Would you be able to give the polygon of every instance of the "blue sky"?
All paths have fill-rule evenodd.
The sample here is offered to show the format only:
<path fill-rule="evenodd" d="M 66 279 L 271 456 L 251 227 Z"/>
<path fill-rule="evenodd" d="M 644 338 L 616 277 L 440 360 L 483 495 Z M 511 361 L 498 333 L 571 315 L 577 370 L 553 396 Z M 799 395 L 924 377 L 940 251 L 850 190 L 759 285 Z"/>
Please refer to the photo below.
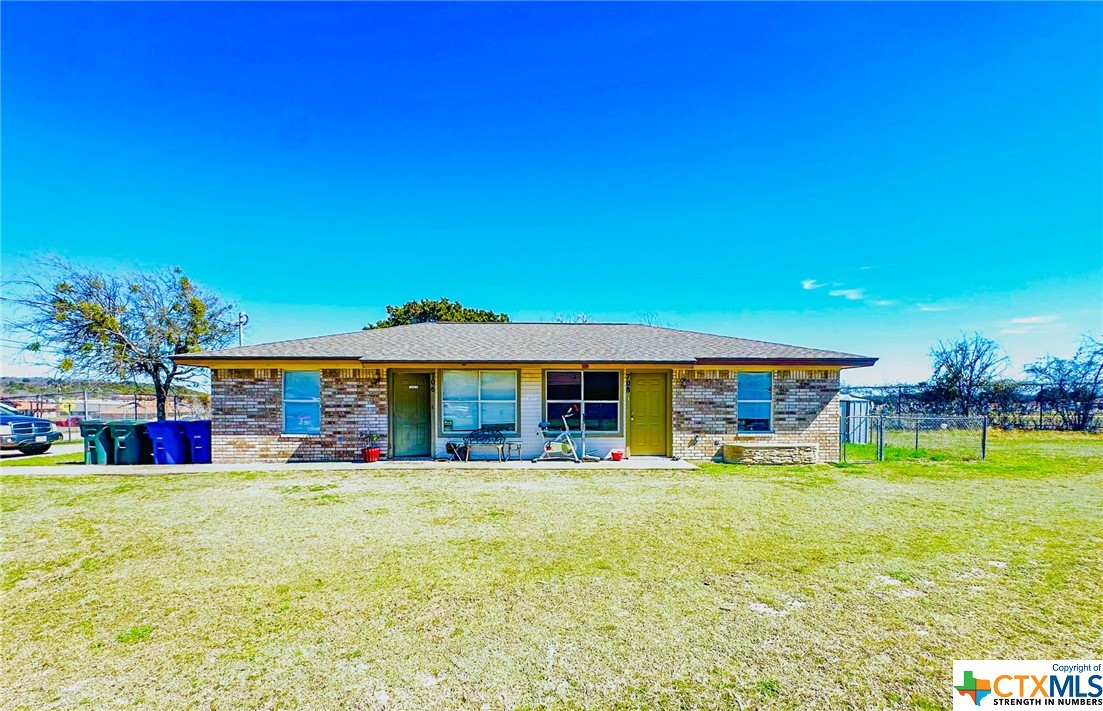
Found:
<path fill-rule="evenodd" d="M 50 250 L 105 268 L 174 265 L 243 306 L 253 317 L 248 339 L 262 341 L 354 330 L 381 317 L 385 304 L 441 295 L 526 320 L 549 320 L 558 312 L 584 312 L 599 320 L 635 320 L 646 311 L 677 327 L 879 355 L 878 367 L 849 373 L 851 383 L 923 379 L 932 342 L 976 329 L 1002 342 L 1018 367 L 1047 352 L 1068 356 L 1082 332 L 1100 333 L 1103 316 L 1103 4 L 896 3 L 598 4 L 5 3 L 2 12 L 2 267 L 8 279 Z M 35 372 L 7 349 L 4 374 Z"/>

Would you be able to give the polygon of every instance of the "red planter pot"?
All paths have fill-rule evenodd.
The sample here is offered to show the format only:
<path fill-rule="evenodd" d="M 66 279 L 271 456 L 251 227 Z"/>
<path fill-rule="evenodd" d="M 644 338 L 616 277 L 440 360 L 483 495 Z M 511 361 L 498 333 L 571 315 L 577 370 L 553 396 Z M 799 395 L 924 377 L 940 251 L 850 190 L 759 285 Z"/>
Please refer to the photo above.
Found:
<path fill-rule="evenodd" d="M 369 463 L 379 462 L 381 447 L 373 446 L 371 447 L 362 448 L 362 453 L 363 461 Z"/>

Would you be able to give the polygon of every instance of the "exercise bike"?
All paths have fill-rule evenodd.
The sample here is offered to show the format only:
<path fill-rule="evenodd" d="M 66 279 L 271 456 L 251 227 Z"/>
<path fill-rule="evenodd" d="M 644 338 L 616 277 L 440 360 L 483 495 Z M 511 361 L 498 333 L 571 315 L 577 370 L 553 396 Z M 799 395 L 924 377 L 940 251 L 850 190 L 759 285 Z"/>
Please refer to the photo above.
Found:
<path fill-rule="evenodd" d="M 532 462 L 555 460 L 571 460 L 577 463 L 580 462 L 575 444 L 570 435 L 570 431 L 567 422 L 567 415 L 573 413 L 573 408 L 566 413 L 562 415 L 563 429 L 555 438 L 548 439 L 548 430 L 551 426 L 549 422 L 543 420 L 539 424 L 540 433 L 545 439 L 541 455 L 533 459 Z"/>
<path fill-rule="evenodd" d="M 553 438 L 548 440 L 549 422 L 543 421 L 539 422 L 540 433 L 545 439 L 543 451 L 539 457 L 533 459 L 532 462 L 561 460 L 569 460 L 579 463 L 583 461 L 599 461 L 601 459 L 584 451 L 580 457 L 574 441 L 571 436 L 567 419 L 568 415 L 574 414 L 578 409 L 573 406 L 561 416 L 563 423 L 563 431 Z M 582 436 L 582 446 L 585 447 L 585 423 L 580 417 L 580 424 Z"/>

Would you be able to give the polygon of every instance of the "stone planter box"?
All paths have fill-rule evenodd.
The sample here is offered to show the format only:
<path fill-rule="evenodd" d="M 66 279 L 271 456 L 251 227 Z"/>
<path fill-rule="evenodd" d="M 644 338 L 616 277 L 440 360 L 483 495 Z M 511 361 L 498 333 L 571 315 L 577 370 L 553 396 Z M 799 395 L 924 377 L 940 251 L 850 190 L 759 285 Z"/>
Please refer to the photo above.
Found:
<path fill-rule="evenodd" d="M 819 445 L 814 443 L 806 444 L 794 444 L 744 443 L 723 446 L 723 460 L 728 463 L 784 465 L 782 464 L 816 464 L 819 460 Z"/>

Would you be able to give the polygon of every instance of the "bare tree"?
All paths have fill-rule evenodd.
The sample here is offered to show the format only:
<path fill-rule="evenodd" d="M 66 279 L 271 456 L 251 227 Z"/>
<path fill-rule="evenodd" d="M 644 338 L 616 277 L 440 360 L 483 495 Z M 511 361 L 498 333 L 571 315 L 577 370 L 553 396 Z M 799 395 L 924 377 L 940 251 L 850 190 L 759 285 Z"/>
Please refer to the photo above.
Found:
<path fill-rule="evenodd" d="M 657 327 L 668 327 L 671 325 L 659 317 L 658 313 L 652 310 L 641 311 L 637 316 L 637 320 L 639 324 Z"/>
<path fill-rule="evenodd" d="M 949 341 L 941 341 L 930 350 L 934 373 L 931 384 L 948 392 L 962 415 L 968 416 L 980 407 L 983 392 L 1006 370 L 1009 361 L 999 344 L 977 333 L 969 336 L 963 332 L 959 338 Z"/>
<path fill-rule="evenodd" d="M 231 341 L 235 326 L 230 317 L 232 306 L 213 293 L 198 287 L 177 267 L 148 272 L 115 274 L 75 265 L 57 255 L 41 259 L 39 271 L 5 284 L 3 301 L 9 305 L 7 327 L 26 336 L 27 351 L 49 355 L 60 373 L 67 376 L 152 381 L 156 398 L 158 419 L 165 419 L 166 401 L 174 384 L 188 383 L 197 374 L 195 369 L 177 365 L 170 356 L 221 347 Z"/>
<path fill-rule="evenodd" d="M 1064 429 L 1081 430 L 1088 429 L 1098 404 L 1103 397 L 1103 342 L 1085 337 L 1071 360 L 1047 356 L 1026 367 L 1025 371 L 1036 380 L 1040 387 L 1038 398 L 1040 405 L 1050 405 L 1057 413 Z"/>
<path fill-rule="evenodd" d="M 555 315 L 553 319 L 555 323 L 576 323 L 580 324 L 593 323 L 593 319 L 589 314 L 581 312 L 577 313 L 560 312 Z"/>

